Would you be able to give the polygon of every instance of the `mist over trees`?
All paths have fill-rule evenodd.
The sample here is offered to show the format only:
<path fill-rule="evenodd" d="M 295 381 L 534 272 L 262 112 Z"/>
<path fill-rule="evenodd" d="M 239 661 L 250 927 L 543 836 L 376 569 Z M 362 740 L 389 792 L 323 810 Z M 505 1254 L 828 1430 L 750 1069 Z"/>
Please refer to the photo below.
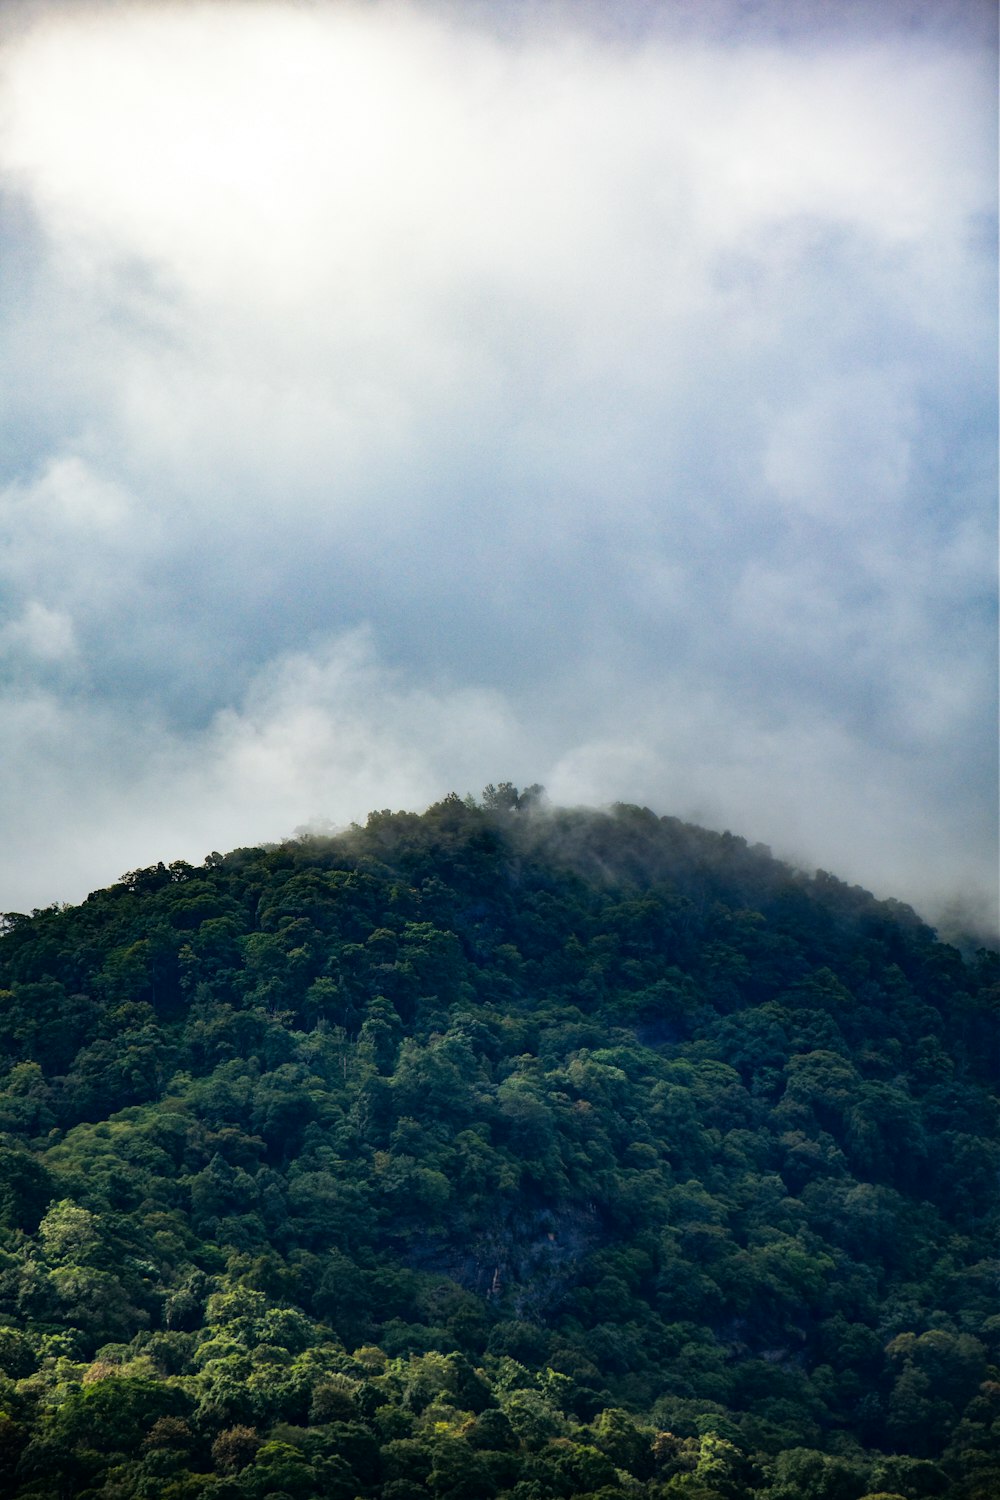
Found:
<path fill-rule="evenodd" d="M 625 804 L 604 813 L 548 808 L 541 788 L 495 784 L 477 801 L 450 795 L 421 815 L 381 810 L 347 833 L 134 870 L 78 906 L 7 915 L 0 944 L 0 1491 L 39 1500 L 321 1500 L 598 1500 L 863 1500 L 986 1500 L 1000 1491 L 996 1222 L 998 954 L 948 947 L 907 906 L 775 861 L 767 849 Z"/>

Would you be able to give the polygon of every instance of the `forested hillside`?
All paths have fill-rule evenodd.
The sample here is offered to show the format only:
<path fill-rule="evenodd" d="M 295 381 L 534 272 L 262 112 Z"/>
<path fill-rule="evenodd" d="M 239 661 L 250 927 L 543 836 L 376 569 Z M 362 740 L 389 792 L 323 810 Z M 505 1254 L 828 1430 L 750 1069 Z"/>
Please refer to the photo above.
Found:
<path fill-rule="evenodd" d="M 135 871 L 75 908 L 7 916 L 0 951 L 0 1493 L 49 1500 L 319 1500 L 664 1499 L 857 1500 L 867 1496 L 991 1500 L 1000 1493 L 997 1261 L 997 955 L 962 958 L 904 906 L 781 864 L 764 849 L 626 805 L 605 813 L 549 810 L 505 784 L 476 804 L 450 796 L 423 815 L 379 813 L 350 833 Z"/>

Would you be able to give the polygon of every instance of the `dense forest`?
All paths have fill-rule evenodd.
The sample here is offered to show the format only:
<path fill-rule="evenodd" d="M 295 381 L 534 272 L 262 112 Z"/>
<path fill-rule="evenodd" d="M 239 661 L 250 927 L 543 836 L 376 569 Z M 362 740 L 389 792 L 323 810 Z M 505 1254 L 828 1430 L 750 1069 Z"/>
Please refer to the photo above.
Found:
<path fill-rule="evenodd" d="M 998 955 L 948 947 L 906 906 L 776 861 L 767 849 L 621 804 L 607 813 L 548 809 L 539 790 L 500 785 L 476 801 L 449 796 L 422 815 L 380 812 L 349 832 L 133 871 L 76 907 L 7 915 L 0 944 L 0 1492 L 24 1500 L 356 1500 L 861 1500 L 994 1500 L 1000 1492 L 1000 1322 L 996 1260 Z"/>

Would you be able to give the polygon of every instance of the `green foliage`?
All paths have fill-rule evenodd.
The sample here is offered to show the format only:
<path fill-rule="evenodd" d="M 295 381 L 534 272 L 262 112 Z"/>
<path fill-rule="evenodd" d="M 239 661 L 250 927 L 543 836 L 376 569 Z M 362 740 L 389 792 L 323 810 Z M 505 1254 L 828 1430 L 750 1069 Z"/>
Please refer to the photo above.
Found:
<path fill-rule="evenodd" d="M 1000 1489 L 1000 1318 L 996 1318 L 996 956 L 962 960 L 903 906 L 779 864 L 765 850 L 624 805 L 605 815 L 547 809 L 539 789 L 497 784 L 478 803 L 449 796 L 422 815 L 377 813 L 349 834 L 135 871 L 78 907 L 9 918 L 0 942 L 0 1490 L 18 1500 L 241 1500 L 245 1497 L 495 1500 L 800 1500 L 987 1500 Z"/>

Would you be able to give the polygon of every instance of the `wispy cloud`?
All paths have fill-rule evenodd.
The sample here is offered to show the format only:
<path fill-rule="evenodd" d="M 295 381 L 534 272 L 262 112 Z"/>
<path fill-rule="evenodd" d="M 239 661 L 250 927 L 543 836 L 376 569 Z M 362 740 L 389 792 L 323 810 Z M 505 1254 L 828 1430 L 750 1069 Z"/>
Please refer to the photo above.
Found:
<path fill-rule="evenodd" d="M 877 25 L 847 7 L 822 28 L 775 0 L 748 23 L 740 7 L 615 7 L 616 24 L 552 7 L 248 3 L 20 8 L 0 53 L 0 169 L 8 266 L 0 376 L 8 411 L 0 517 L 8 871 L 0 905 L 73 897 L 129 865 L 282 834 L 311 816 L 346 819 L 512 774 L 571 799 L 628 797 L 730 826 L 883 890 L 928 903 L 959 887 L 989 892 L 995 882 L 993 69 L 986 32 L 943 6 L 932 28 L 903 5 Z"/>

